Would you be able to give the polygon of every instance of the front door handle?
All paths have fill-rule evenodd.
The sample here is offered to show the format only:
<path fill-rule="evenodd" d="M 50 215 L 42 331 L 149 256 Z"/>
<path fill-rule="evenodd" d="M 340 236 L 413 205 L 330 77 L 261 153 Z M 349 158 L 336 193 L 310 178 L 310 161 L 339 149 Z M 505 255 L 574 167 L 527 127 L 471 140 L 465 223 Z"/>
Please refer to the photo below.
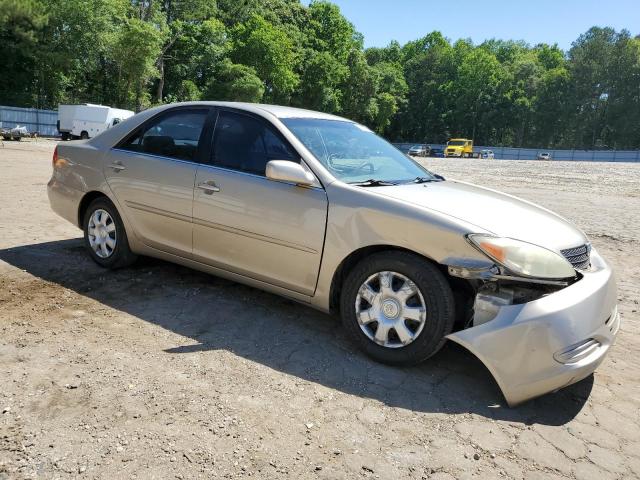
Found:
<path fill-rule="evenodd" d="M 109 165 L 109 168 L 113 169 L 115 171 L 121 171 L 125 169 L 126 168 L 121 162 L 117 161 L 116 161 Z"/>
<path fill-rule="evenodd" d="M 198 188 L 204 191 L 204 193 L 210 195 L 216 192 L 220 192 L 220 188 L 212 181 L 206 181 L 208 182 L 203 182 L 197 185 L 197 189 Z"/>

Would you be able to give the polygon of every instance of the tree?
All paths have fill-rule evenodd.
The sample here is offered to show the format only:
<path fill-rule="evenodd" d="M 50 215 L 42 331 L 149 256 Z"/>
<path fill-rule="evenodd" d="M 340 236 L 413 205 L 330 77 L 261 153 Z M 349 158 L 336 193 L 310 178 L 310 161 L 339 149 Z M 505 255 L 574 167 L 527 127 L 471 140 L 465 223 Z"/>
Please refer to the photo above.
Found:
<path fill-rule="evenodd" d="M 372 66 L 373 73 L 377 76 L 377 91 L 375 98 L 378 108 L 377 112 L 374 119 L 374 128 L 379 134 L 384 134 L 398 110 L 406 105 L 406 96 L 408 89 L 403 73 L 401 64 L 383 61 Z"/>
<path fill-rule="evenodd" d="M 109 66 L 108 51 L 111 41 L 123 24 L 124 19 L 131 13 L 131 4 L 125 0 L 39 0 L 48 18 L 38 36 L 37 63 L 37 72 L 34 80 L 39 104 L 47 107 L 55 107 L 60 102 L 110 102 L 114 100 Z"/>
<path fill-rule="evenodd" d="M 36 83 L 38 38 L 48 19 L 43 7 L 34 0 L 0 0 L 0 44 L 3 50 L 2 68 L 3 72 L 0 83 L 0 104 L 11 105 L 38 105 Z"/>
<path fill-rule="evenodd" d="M 502 67 L 495 55 L 482 48 L 474 49 L 471 44 L 465 41 L 457 41 L 453 53 L 457 67 L 457 71 L 453 80 L 447 84 L 447 90 L 451 98 L 451 126 L 453 134 L 472 138 L 478 143 L 488 143 L 486 137 L 486 129 L 488 124 L 484 121 L 487 117 L 503 74 Z"/>
<path fill-rule="evenodd" d="M 347 62 L 348 73 L 340 87 L 343 93 L 343 101 L 342 114 L 350 118 L 365 124 L 371 124 L 378 115 L 378 105 L 375 96 L 377 92 L 378 84 L 378 80 L 377 76 L 373 70 L 368 64 L 363 52 L 359 50 L 352 50 L 349 55 Z"/>
<path fill-rule="evenodd" d="M 346 77 L 348 72 L 346 65 L 341 64 L 334 56 L 327 52 L 320 52 L 309 50 L 308 53 L 310 58 L 306 60 L 299 90 L 294 99 L 295 104 L 304 107 L 331 113 L 340 113 L 342 109 L 343 92 L 339 87 Z"/>
<path fill-rule="evenodd" d="M 435 142 L 446 142 L 450 130 L 449 121 L 451 116 L 450 112 L 452 103 L 449 91 L 450 82 L 457 71 L 452 45 L 438 32 L 432 32 L 426 36 L 403 46 L 402 53 L 404 74 L 408 88 L 405 105 L 399 111 L 393 120 L 390 128 L 396 138 L 412 141 Z"/>
<path fill-rule="evenodd" d="M 323 0 L 313 0 L 309 6 L 309 23 L 305 30 L 307 37 L 307 46 L 315 51 L 324 52 L 328 52 L 340 62 L 344 64 L 347 60 L 352 49 L 362 50 L 362 45 L 361 39 L 356 33 L 355 29 L 351 23 L 341 14 L 340 9 L 336 5 Z"/>
<path fill-rule="evenodd" d="M 403 61 L 403 53 L 402 48 L 398 42 L 394 40 L 387 46 L 382 48 L 372 47 L 365 50 L 365 55 L 369 64 L 373 65 L 384 62 L 402 65 Z"/>
<path fill-rule="evenodd" d="M 607 108 L 605 116 L 601 143 L 610 147 L 619 148 L 640 148 L 640 100 L 640 37 L 633 38 L 624 30 L 616 39 L 613 49 L 613 54 L 609 59 L 608 75 L 609 89 L 607 99 Z"/>
<path fill-rule="evenodd" d="M 248 21 L 235 27 L 232 31 L 233 44 L 232 57 L 234 61 L 254 68 L 259 77 L 263 80 L 265 88 L 265 95 L 268 101 L 287 103 L 299 82 L 299 77 L 295 72 L 296 58 L 292 43 L 285 31 L 277 28 L 258 15 L 253 15 Z"/>
<path fill-rule="evenodd" d="M 568 114 L 569 90 L 571 79 L 570 75 L 565 66 L 559 66 L 545 71 L 540 78 L 537 95 L 533 107 L 533 122 L 535 126 L 535 134 L 530 145 L 538 145 L 551 146 L 562 145 L 566 135 L 563 128 L 568 122 Z"/>
<path fill-rule="evenodd" d="M 157 61 L 158 75 L 158 80 L 156 88 L 156 102 L 162 102 L 164 93 L 165 75 L 165 63 L 167 59 L 171 55 L 177 41 L 195 33 L 196 34 L 202 22 L 212 17 L 216 11 L 215 3 L 208 0 L 164 0 L 161 4 L 161 12 L 158 17 L 162 16 L 161 26 L 166 26 L 167 32 Z M 220 22 L 220 26 L 216 25 L 213 26 L 216 31 L 224 28 Z"/>
<path fill-rule="evenodd" d="M 60 103 L 94 102 L 140 110 L 157 103 L 202 99 L 261 101 L 309 108 L 351 117 L 393 140 L 441 144 L 454 135 L 470 136 L 479 144 L 566 148 L 640 148 L 640 39 L 623 30 L 593 27 L 579 37 L 567 53 L 555 45 L 529 45 L 522 41 L 491 39 L 477 45 L 467 39 L 452 42 L 436 31 L 402 45 L 393 40 L 388 46 L 364 49 L 363 38 L 336 5 L 324 0 L 63 0 L 0 0 L 0 39 L 5 53 L 0 70 L 0 103 L 51 108 Z"/>
<path fill-rule="evenodd" d="M 218 100 L 252 102 L 261 102 L 265 92 L 265 88 L 263 82 L 257 75 L 254 69 L 245 65 L 233 64 L 230 60 L 225 59 L 222 64 L 220 69 L 216 76 L 208 85 L 205 97 L 208 100 Z"/>
<path fill-rule="evenodd" d="M 136 18 L 132 18 L 127 20 L 125 25 L 114 39 L 111 45 L 111 56 L 118 66 L 117 79 L 118 104 L 132 106 L 138 111 L 149 104 L 151 96 L 148 87 L 151 80 L 158 77 L 158 72 L 156 66 L 156 60 L 160 54 L 163 40 L 162 33 L 152 24 Z"/>
<path fill-rule="evenodd" d="M 199 92 L 204 91 L 209 83 L 217 74 L 231 47 L 226 28 L 218 19 L 209 19 L 204 21 L 186 24 L 182 26 L 180 35 L 176 38 L 170 50 L 164 53 L 165 83 L 163 87 L 170 94 L 182 88 L 184 80 L 192 82 L 194 96 L 196 88 Z M 182 95 L 162 98 L 164 101 L 183 98 Z"/>
<path fill-rule="evenodd" d="M 611 85 L 609 79 L 609 71 L 610 61 L 614 54 L 614 48 L 618 35 L 613 29 L 594 27 L 577 39 L 569 52 L 569 68 L 573 80 L 572 85 L 572 109 L 573 145 L 578 148 L 585 147 L 592 148 L 598 146 L 598 141 L 603 131 Z"/>

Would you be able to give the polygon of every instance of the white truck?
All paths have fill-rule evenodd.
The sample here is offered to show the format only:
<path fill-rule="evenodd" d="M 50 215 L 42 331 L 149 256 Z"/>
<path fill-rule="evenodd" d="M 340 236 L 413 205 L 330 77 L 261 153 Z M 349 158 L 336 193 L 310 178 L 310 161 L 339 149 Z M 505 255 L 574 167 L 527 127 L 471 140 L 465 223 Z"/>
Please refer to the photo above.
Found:
<path fill-rule="evenodd" d="M 63 140 L 76 139 L 78 138 L 85 139 L 94 137 L 105 130 L 118 123 L 134 115 L 134 111 L 113 108 L 108 106 L 89 104 L 83 104 L 81 105 L 59 105 L 58 110 L 58 119 L 57 126 Z"/>

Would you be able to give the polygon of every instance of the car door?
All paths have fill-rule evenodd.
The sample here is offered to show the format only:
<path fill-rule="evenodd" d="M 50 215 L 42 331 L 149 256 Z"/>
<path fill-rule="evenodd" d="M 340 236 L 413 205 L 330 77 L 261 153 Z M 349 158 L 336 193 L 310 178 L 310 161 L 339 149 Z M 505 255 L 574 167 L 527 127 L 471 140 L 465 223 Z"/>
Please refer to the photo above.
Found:
<path fill-rule="evenodd" d="M 141 241 L 151 247 L 188 258 L 192 257 L 192 224 L 193 190 L 198 161 L 204 153 L 205 128 L 211 108 L 180 107 L 165 111 L 149 120 L 109 152 L 104 164 L 104 171 L 108 184 Z"/>
<path fill-rule="evenodd" d="M 198 166 L 194 194 L 193 219 L 193 244 L 194 258 L 202 262 L 303 294 L 312 295 L 315 290 L 324 241 L 327 211 L 327 194 L 318 182 L 317 187 L 301 187 L 291 184 L 269 180 L 265 176 L 266 163 L 270 160 L 286 160 L 301 162 L 300 157 L 281 135 L 274 126 L 264 119 L 238 111 L 221 109 L 217 119 L 211 152 L 212 164 Z"/>

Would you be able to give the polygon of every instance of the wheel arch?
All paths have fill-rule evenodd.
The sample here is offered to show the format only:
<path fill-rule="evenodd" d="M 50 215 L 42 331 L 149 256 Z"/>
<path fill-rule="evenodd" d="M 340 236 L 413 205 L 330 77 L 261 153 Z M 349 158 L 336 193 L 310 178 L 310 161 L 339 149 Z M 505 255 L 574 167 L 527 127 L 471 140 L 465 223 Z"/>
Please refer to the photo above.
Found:
<path fill-rule="evenodd" d="M 413 250 L 393 245 L 379 244 L 366 246 L 355 250 L 342 260 L 335 271 L 332 278 L 329 296 L 329 309 L 332 314 L 339 314 L 340 306 L 340 295 L 344 281 L 349 271 L 353 268 L 363 259 L 369 255 L 376 253 L 397 251 L 410 253 L 435 266 L 445 277 L 454 295 L 455 303 L 455 330 L 462 329 L 467 322 L 472 311 L 475 294 L 475 290 L 469 281 L 451 276 L 448 271 L 448 267 L 423 254 L 418 253 Z"/>
<path fill-rule="evenodd" d="M 434 265 L 449 279 L 449 277 L 446 266 L 442 265 L 430 258 L 426 256 L 409 249 L 393 245 L 383 244 L 376 244 L 362 247 L 352 252 L 342 260 L 336 269 L 333 275 L 330 288 L 329 301 L 329 307 L 332 314 L 339 313 L 340 295 L 344 281 L 348 273 L 352 269 L 363 259 L 370 255 L 375 253 L 396 251 L 410 253 L 417 256 Z"/>
<path fill-rule="evenodd" d="M 83 228 L 84 217 L 88 207 L 95 199 L 103 197 L 111 201 L 107 195 L 103 192 L 94 190 L 86 193 L 82 198 L 79 204 L 78 208 L 77 219 L 77 223 L 80 228 Z"/>

